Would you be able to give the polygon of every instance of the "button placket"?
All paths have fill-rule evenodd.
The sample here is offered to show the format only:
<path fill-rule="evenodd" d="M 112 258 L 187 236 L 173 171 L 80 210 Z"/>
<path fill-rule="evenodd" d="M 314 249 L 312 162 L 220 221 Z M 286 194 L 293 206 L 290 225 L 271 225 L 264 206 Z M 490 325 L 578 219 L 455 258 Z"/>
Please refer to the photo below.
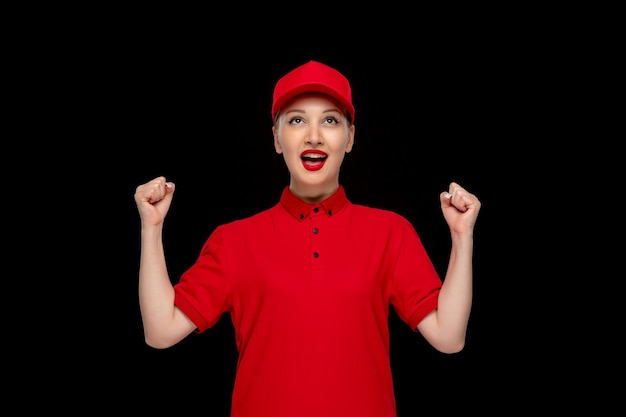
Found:
<path fill-rule="evenodd" d="M 319 244 L 319 219 L 322 214 L 319 207 L 313 207 L 311 217 L 311 244 L 313 261 L 315 266 L 319 266 L 320 249 Z"/>

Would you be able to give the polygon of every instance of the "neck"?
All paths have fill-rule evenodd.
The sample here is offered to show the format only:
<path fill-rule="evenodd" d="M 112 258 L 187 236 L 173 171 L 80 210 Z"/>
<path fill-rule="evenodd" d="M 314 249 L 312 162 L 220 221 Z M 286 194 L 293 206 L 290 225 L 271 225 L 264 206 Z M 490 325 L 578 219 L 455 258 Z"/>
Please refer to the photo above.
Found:
<path fill-rule="evenodd" d="M 326 199 L 335 193 L 339 187 L 338 183 L 315 186 L 300 186 L 291 182 L 289 188 L 292 193 L 301 200 L 310 204 L 316 204 Z"/>

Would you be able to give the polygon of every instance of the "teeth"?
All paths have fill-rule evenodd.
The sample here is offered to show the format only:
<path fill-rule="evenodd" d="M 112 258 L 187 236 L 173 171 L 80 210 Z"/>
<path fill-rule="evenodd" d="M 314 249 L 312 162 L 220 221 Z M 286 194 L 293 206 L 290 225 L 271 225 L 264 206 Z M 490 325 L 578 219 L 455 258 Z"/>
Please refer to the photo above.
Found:
<path fill-rule="evenodd" d="M 302 156 L 305 157 L 313 159 L 321 159 L 325 157 L 324 155 L 316 154 L 306 154 Z"/>

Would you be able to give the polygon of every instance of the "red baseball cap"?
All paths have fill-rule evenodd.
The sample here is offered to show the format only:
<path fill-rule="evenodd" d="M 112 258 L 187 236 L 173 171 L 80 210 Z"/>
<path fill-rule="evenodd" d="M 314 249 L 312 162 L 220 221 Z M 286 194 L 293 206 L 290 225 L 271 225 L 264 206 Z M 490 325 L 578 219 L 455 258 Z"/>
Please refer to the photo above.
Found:
<path fill-rule="evenodd" d="M 354 120 L 354 107 L 352 103 L 351 87 L 346 77 L 336 70 L 319 62 L 311 60 L 307 63 L 300 66 L 294 69 L 282 77 L 276 84 L 273 95 L 272 114 L 272 120 L 274 120 L 281 107 L 290 99 L 302 93 L 315 92 L 323 93 L 328 95 L 339 101 L 345 108 L 350 115 L 352 123 Z"/>

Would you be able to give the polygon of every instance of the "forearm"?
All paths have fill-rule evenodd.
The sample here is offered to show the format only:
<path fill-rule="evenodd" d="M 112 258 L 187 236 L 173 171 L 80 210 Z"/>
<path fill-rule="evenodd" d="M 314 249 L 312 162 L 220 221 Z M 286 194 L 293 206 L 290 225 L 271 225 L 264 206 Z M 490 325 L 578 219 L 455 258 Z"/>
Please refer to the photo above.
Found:
<path fill-rule="evenodd" d="M 472 235 L 452 235 L 452 247 L 447 271 L 439 294 L 437 314 L 438 342 L 440 350 L 452 352 L 460 351 L 464 347 L 467 327 L 471 311 L 473 291 L 473 273 L 472 269 L 473 239 Z"/>
<path fill-rule="evenodd" d="M 174 321 L 174 290 L 168 274 L 162 239 L 162 228 L 154 227 L 141 230 L 141 253 L 139 271 L 139 301 L 146 341 L 150 346 L 162 345 L 167 338 L 168 330 Z"/>

